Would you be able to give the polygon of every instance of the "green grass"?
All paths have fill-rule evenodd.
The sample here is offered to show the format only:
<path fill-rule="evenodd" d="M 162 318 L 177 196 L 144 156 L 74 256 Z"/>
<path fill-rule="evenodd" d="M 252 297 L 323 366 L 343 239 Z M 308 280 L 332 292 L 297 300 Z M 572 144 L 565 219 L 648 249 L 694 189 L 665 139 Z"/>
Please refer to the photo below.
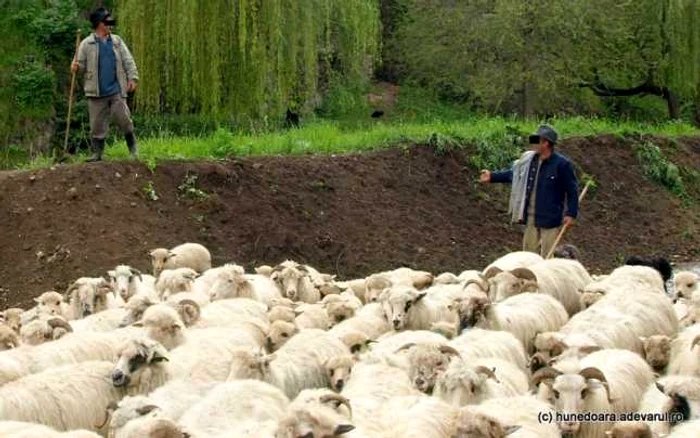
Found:
<path fill-rule="evenodd" d="M 456 139 L 458 143 L 469 143 L 505 134 L 507 126 L 522 132 L 530 132 L 536 129 L 538 122 L 495 117 L 442 122 L 380 122 L 367 126 L 343 127 L 341 122 L 325 121 L 315 121 L 298 129 L 258 134 L 235 134 L 221 129 L 212 135 L 201 137 L 161 137 L 140 140 L 140 153 L 143 160 L 212 158 L 222 158 L 234 156 L 321 154 L 332 154 L 369 151 L 404 143 L 425 143 L 435 135 Z M 672 137 L 688 135 L 700 135 L 700 130 L 686 123 L 670 123 L 655 125 L 630 122 L 614 122 L 602 119 L 588 119 L 580 117 L 553 120 L 552 124 L 561 132 L 562 138 L 603 134 L 628 135 L 660 135 Z M 128 154 L 126 147 L 120 143 L 108 148 L 107 156 L 111 158 L 125 158 Z"/>

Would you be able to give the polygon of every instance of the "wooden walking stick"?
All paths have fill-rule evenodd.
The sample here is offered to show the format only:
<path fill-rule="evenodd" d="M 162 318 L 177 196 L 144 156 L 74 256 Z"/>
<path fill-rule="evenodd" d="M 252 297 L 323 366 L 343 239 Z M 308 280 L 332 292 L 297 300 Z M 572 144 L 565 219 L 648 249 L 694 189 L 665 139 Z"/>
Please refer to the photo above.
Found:
<path fill-rule="evenodd" d="M 70 90 L 68 106 L 68 110 L 66 118 L 66 128 L 62 153 L 62 159 L 67 154 L 70 126 L 72 111 L 76 74 L 78 72 L 72 70 Z M 76 33 L 75 56 L 74 54 L 73 62 L 77 62 L 77 53 L 79 48 L 81 32 L 79 29 Z"/>
<path fill-rule="evenodd" d="M 569 226 L 569 222 L 562 227 L 562 228 L 557 236 L 555 241 L 547 255 L 546 259 L 551 259 L 554 253 L 556 248 L 566 232 Z M 584 198 L 592 182 L 589 180 L 584 187 L 579 197 L 579 205 Z"/>

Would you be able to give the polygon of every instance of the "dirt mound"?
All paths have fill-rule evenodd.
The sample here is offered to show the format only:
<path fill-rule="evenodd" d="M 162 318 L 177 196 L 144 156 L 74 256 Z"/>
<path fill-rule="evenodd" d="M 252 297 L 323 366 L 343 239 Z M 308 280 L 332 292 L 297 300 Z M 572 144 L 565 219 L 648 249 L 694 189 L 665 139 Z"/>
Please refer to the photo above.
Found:
<path fill-rule="evenodd" d="M 264 263 L 273 264 L 290 257 L 346 279 L 402 265 L 440 272 L 482 267 L 499 254 L 520 248 L 520 229 L 508 224 L 507 205 L 508 187 L 478 186 L 476 169 L 469 168 L 466 151 L 452 151 L 438 156 L 430 147 L 420 146 L 359 155 L 250 158 L 230 161 L 159 163 L 152 172 L 141 163 L 115 162 L 58 167 L 52 170 L 7 173 L 0 175 L 0 239 L 5 247 L 0 256 L 0 309 L 9 305 L 27 305 L 33 296 L 50 289 L 64 291 L 70 281 L 81 276 L 98 276 L 121 262 L 148 271 L 148 250 L 154 247 L 169 247 L 185 241 L 199 241 L 211 249 L 216 264 L 234 261 L 249 268 Z M 567 238 L 582 249 L 585 264 L 593 271 L 615 267 L 627 253 L 675 255 L 678 261 L 700 259 L 700 207 L 683 208 L 679 201 L 662 188 L 644 179 L 629 141 L 614 137 L 571 139 L 561 147 L 587 173 L 594 176 L 600 186 L 584 202 L 580 225 Z M 677 154 L 699 162 L 698 140 L 690 139 L 675 146 Z"/>

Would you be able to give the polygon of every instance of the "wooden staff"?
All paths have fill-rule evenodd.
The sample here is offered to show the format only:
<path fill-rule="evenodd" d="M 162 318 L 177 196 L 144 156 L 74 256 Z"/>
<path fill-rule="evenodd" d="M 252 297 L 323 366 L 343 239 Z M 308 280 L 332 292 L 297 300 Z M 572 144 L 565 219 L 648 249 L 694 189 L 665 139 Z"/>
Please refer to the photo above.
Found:
<path fill-rule="evenodd" d="M 66 120 L 66 128 L 64 142 L 63 153 L 64 157 L 67 152 L 70 126 L 71 117 L 72 113 L 73 99 L 75 84 L 76 75 L 77 71 L 73 71 L 71 67 L 72 72 L 70 90 L 68 106 L 68 110 Z M 77 62 L 77 53 L 79 48 L 81 32 L 80 30 L 77 30 L 76 35 L 75 53 L 74 57 L 73 62 Z"/>
<path fill-rule="evenodd" d="M 551 259 L 554 253 L 556 248 L 566 232 L 569 227 L 570 223 L 566 223 L 562 228 L 559 233 L 552 247 L 547 255 L 546 259 Z M 584 187 L 579 197 L 579 204 L 581 203 L 585 196 L 592 182 L 589 180 Z"/>

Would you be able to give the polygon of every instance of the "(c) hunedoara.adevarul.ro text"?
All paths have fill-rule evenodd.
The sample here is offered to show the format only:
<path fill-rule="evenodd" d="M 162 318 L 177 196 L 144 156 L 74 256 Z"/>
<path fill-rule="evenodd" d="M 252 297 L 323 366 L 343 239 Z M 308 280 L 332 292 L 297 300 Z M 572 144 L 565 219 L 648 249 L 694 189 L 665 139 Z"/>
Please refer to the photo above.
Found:
<path fill-rule="evenodd" d="M 541 423 L 550 423 L 554 422 L 558 423 L 575 422 L 583 423 L 600 422 L 664 422 L 673 423 L 683 421 L 683 416 L 680 412 L 650 413 L 639 412 L 621 413 L 599 412 L 584 412 L 576 413 L 554 412 L 540 412 L 537 420 Z"/>

